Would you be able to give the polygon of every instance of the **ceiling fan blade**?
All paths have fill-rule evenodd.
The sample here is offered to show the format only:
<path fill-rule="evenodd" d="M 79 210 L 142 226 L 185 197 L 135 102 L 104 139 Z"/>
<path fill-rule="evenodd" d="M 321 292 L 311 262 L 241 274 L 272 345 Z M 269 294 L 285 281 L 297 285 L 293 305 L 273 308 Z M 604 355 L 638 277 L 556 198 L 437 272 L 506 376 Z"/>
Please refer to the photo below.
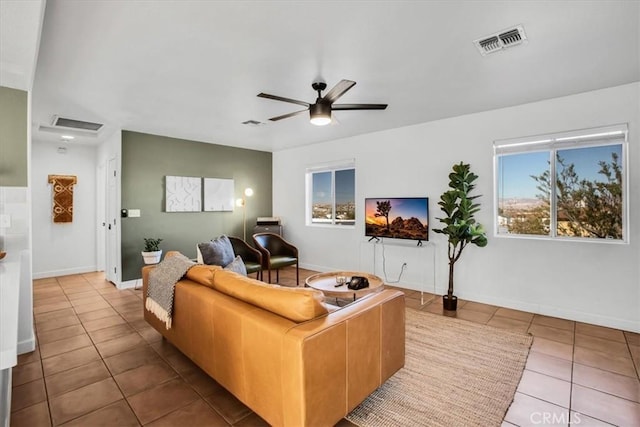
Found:
<path fill-rule="evenodd" d="M 286 114 L 279 116 L 274 117 L 269 119 L 271 121 L 276 121 L 291 117 L 302 113 L 308 112 L 308 109 L 304 109 L 306 110 L 302 110 Z"/>
<path fill-rule="evenodd" d="M 328 92 L 327 92 L 323 98 L 326 102 L 332 103 L 336 101 L 340 97 L 355 85 L 357 82 L 343 79 L 338 83 Z"/>
<path fill-rule="evenodd" d="M 264 93 L 261 93 L 256 96 L 260 97 L 274 100 L 292 103 L 308 107 L 310 106 L 310 104 L 306 102 L 292 99 Z"/>
<path fill-rule="evenodd" d="M 335 111 L 344 110 L 383 110 L 387 108 L 388 104 L 334 104 L 330 107 Z"/>

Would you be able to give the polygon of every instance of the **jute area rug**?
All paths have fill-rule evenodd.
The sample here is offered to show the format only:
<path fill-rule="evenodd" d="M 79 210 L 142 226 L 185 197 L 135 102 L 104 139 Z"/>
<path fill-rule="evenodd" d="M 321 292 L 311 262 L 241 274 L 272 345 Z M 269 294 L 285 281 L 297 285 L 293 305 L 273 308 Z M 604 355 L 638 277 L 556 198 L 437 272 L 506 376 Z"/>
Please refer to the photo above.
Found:
<path fill-rule="evenodd" d="M 533 337 L 526 334 L 508 331 L 453 318 L 407 309 L 406 314 L 406 349 L 405 366 L 350 413 L 346 418 L 358 426 L 386 427 L 409 426 L 500 426 L 513 398 L 522 375 Z"/>

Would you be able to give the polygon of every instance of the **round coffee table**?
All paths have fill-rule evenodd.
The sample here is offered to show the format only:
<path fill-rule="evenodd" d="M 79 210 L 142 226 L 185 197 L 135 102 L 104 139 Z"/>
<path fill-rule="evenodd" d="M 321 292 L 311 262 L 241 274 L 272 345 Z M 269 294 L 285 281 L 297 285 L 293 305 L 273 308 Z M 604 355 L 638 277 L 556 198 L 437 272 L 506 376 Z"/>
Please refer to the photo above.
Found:
<path fill-rule="evenodd" d="M 338 271 L 334 272 L 320 273 L 308 277 L 305 281 L 306 285 L 311 288 L 322 291 L 326 296 L 338 298 L 346 298 L 353 297 L 354 302 L 358 298 L 370 293 L 375 292 L 383 287 L 384 281 L 377 276 L 368 273 L 351 271 Z M 338 287 L 335 279 L 339 276 L 345 276 L 348 283 L 353 276 L 359 276 L 366 277 L 369 282 L 369 287 L 358 290 L 353 290 L 348 288 L 346 283 Z"/>

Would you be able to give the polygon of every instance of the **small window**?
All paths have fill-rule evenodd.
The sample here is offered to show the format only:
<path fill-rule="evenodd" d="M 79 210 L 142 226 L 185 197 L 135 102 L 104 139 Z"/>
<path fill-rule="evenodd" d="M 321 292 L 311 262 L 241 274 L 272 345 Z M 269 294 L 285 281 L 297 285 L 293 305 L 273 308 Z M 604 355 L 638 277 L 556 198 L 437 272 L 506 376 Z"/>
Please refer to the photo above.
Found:
<path fill-rule="evenodd" d="M 494 146 L 496 170 L 496 235 L 501 236 L 525 236 L 597 241 L 604 239 L 612 241 L 626 241 L 627 193 L 625 159 L 628 133 L 626 125 L 621 125 L 553 135 L 547 135 L 508 141 L 495 141 Z"/>
<path fill-rule="evenodd" d="M 353 162 L 343 163 L 307 169 L 307 224 L 318 224 L 343 226 L 348 225 L 353 226 L 355 222 L 355 168 Z"/>

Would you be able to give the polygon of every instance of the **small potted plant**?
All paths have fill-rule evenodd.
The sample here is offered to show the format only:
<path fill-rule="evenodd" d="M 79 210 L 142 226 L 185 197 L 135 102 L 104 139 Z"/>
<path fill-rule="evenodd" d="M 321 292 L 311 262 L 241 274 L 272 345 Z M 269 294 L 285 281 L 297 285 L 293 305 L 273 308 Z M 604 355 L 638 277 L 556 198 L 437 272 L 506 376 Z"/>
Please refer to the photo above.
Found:
<path fill-rule="evenodd" d="M 156 264 L 160 262 L 162 251 L 159 247 L 160 242 L 164 239 L 158 238 L 144 238 L 145 245 L 144 249 L 141 253 L 143 257 L 145 264 Z"/>
<path fill-rule="evenodd" d="M 434 228 L 434 232 L 446 235 L 448 239 L 449 277 L 447 294 L 443 296 L 443 309 L 448 310 L 457 310 L 457 297 L 453 295 L 454 283 L 454 265 L 459 259 L 465 247 L 471 243 L 481 248 L 487 245 L 487 238 L 482 225 L 476 222 L 473 215 L 479 211 L 479 204 L 473 202 L 478 196 L 469 196 L 470 192 L 475 188 L 474 181 L 479 177 L 470 171 L 470 165 L 462 162 L 453 165 L 453 172 L 449 174 L 449 190 L 442 194 L 438 203 L 446 217 L 436 218 L 446 226 L 438 230 Z"/>

